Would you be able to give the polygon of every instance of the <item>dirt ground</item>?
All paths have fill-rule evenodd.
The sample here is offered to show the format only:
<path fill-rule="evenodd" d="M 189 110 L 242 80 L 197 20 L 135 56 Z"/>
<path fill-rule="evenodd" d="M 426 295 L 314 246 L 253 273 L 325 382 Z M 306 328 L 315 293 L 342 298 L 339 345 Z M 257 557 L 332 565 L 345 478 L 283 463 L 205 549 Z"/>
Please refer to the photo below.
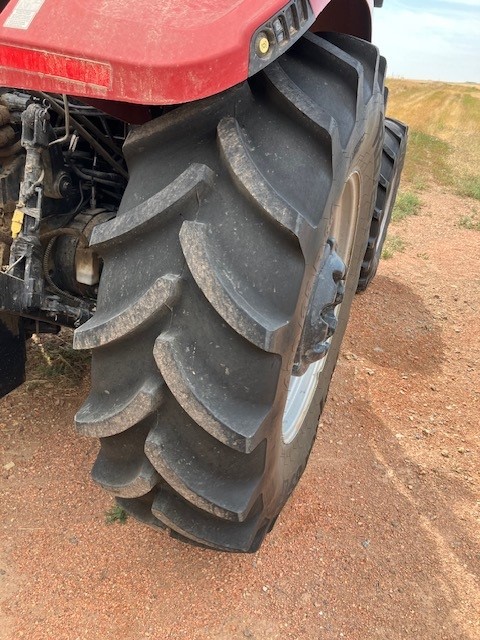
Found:
<path fill-rule="evenodd" d="M 104 518 L 113 501 L 88 480 L 97 444 L 75 436 L 71 419 L 86 389 L 69 389 L 62 400 L 49 388 L 20 389 L 0 403 L 0 640 L 189 640 L 292 639 L 401 640 L 480 640 L 480 499 L 478 469 L 480 406 L 480 232 L 459 227 L 458 220 L 476 204 L 435 187 L 421 193 L 422 212 L 395 225 L 395 230 L 407 243 L 406 250 L 383 262 L 372 288 L 357 299 L 314 451 L 304 477 L 260 552 L 255 555 L 226 555 L 188 546 L 131 521 L 107 525 Z"/>

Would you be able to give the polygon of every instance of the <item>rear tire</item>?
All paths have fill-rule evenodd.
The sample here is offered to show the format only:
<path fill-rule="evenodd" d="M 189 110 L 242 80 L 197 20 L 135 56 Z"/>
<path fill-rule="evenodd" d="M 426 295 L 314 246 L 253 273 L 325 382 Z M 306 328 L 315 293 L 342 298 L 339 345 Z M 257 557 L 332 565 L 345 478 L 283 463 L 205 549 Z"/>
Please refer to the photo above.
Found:
<path fill-rule="evenodd" d="M 307 34 L 281 58 L 248 82 L 214 98 L 184 106 L 131 132 L 124 148 L 131 176 L 117 218 L 96 228 L 91 241 L 104 260 L 96 316 L 75 332 L 75 347 L 93 349 L 91 393 L 75 418 L 79 432 L 100 438 L 100 451 L 92 473 L 95 481 L 114 495 L 128 512 L 150 525 L 168 529 L 175 536 L 221 550 L 256 551 L 301 476 L 310 453 L 357 284 L 369 228 L 383 142 L 383 79 L 386 64 L 371 44 L 348 36 Z M 345 183 L 358 174 L 358 215 L 337 326 L 319 376 L 318 387 L 298 433 L 287 444 L 283 438 L 283 417 L 293 368 L 312 292 Z"/>
<path fill-rule="evenodd" d="M 369 237 L 359 279 L 358 292 L 365 291 L 369 284 L 376 275 L 388 229 L 395 203 L 405 159 L 408 139 L 408 127 L 400 121 L 387 118 L 385 122 L 385 136 L 382 156 L 381 171 L 377 191 L 376 201 L 372 218 Z"/>

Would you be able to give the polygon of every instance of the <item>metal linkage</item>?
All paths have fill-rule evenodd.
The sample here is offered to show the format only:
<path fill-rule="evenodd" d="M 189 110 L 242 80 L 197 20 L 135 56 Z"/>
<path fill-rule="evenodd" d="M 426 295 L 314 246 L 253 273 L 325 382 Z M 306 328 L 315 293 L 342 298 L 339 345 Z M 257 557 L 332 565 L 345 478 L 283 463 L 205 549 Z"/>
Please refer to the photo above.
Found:
<path fill-rule="evenodd" d="M 43 294 L 42 259 L 42 251 L 39 235 L 40 220 L 42 215 L 43 183 L 45 173 L 42 157 L 42 153 L 49 145 L 49 135 L 48 131 L 49 119 L 48 110 L 39 104 L 33 103 L 28 106 L 22 114 L 22 132 L 21 143 L 26 152 L 24 175 L 20 188 L 19 201 L 12 220 L 12 236 L 14 240 L 10 252 L 9 275 L 24 280 L 24 290 L 23 303 L 28 308 L 38 308 Z"/>
<path fill-rule="evenodd" d="M 45 160 L 53 136 L 48 109 L 44 105 L 34 102 L 26 107 L 21 116 L 22 127 L 21 144 L 26 152 L 24 174 L 20 187 L 19 200 L 12 221 L 12 239 L 9 266 L 5 272 L 0 273 L 0 310 L 28 316 L 35 319 L 61 324 L 78 325 L 87 320 L 92 314 L 90 303 L 75 298 L 76 306 L 66 304 L 61 295 L 53 295 L 45 291 L 45 282 L 43 264 L 44 253 L 41 240 L 40 226 L 43 216 L 43 207 L 46 169 Z M 63 293 L 57 289 L 56 294 Z"/>

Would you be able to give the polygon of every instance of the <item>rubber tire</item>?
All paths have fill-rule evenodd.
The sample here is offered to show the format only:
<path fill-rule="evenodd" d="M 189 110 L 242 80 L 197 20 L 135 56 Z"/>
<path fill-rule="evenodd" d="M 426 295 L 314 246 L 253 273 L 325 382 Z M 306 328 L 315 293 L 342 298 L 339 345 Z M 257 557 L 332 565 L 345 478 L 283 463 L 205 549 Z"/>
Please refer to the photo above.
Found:
<path fill-rule="evenodd" d="M 213 98 L 182 107 L 130 132 L 124 150 L 131 175 L 117 218 L 95 228 L 91 243 L 104 259 L 96 316 L 75 332 L 75 348 L 93 348 L 91 393 L 75 418 L 80 433 L 100 438 L 101 448 L 91 475 L 131 514 L 150 525 L 168 529 L 172 535 L 216 549 L 249 552 L 257 550 L 306 467 L 356 288 L 371 217 L 383 143 L 383 86 L 385 62 L 373 45 L 355 38 L 330 33 L 321 38 L 309 33 L 280 59 L 247 82 Z M 361 179 L 360 216 L 339 322 L 315 397 L 301 431 L 290 445 L 282 441 L 282 419 L 292 367 L 316 271 L 327 241 L 331 213 L 351 172 L 358 172 Z"/>
<path fill-rule="evenodd" d="M 371 224 L 369 238 L 361 270 L 357 292 L 364 292 L 376 274 L 381 257 L 383 248 L 396 199 L 407 150 L 408 134 L 408 127 L 403 123 L 397 120 L 385 118 L 385 134 L 380 177 L 377 190 L 376 201 Z"/>

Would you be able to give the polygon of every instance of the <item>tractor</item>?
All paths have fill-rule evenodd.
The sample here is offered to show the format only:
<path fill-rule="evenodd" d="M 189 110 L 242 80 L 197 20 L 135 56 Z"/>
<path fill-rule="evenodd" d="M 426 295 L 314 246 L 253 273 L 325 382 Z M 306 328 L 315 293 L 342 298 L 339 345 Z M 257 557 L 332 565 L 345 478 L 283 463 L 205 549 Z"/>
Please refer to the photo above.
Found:
<path fill-rule="evenodd" d="M 313 445 L 355 293 L 366 288 L 376 272 L 400 178 L 407 142 L 407 126 L 386 116 L 386 62 L 370 39 L 374 0 L 172 0 L 168 2 L 145 0 L 2 0 L 0 12 L 0 397 L 25 382 L 26 343 L 35 335 L 72 328 L 74 348 L 91 351 L 91 391 L 74 419 L 79 434 L 99 439 L 99 451 L 91 475 L 130 515 L 181 540 L 222 551 L 251 552 L 258 550 L 303 473 Z"/>

